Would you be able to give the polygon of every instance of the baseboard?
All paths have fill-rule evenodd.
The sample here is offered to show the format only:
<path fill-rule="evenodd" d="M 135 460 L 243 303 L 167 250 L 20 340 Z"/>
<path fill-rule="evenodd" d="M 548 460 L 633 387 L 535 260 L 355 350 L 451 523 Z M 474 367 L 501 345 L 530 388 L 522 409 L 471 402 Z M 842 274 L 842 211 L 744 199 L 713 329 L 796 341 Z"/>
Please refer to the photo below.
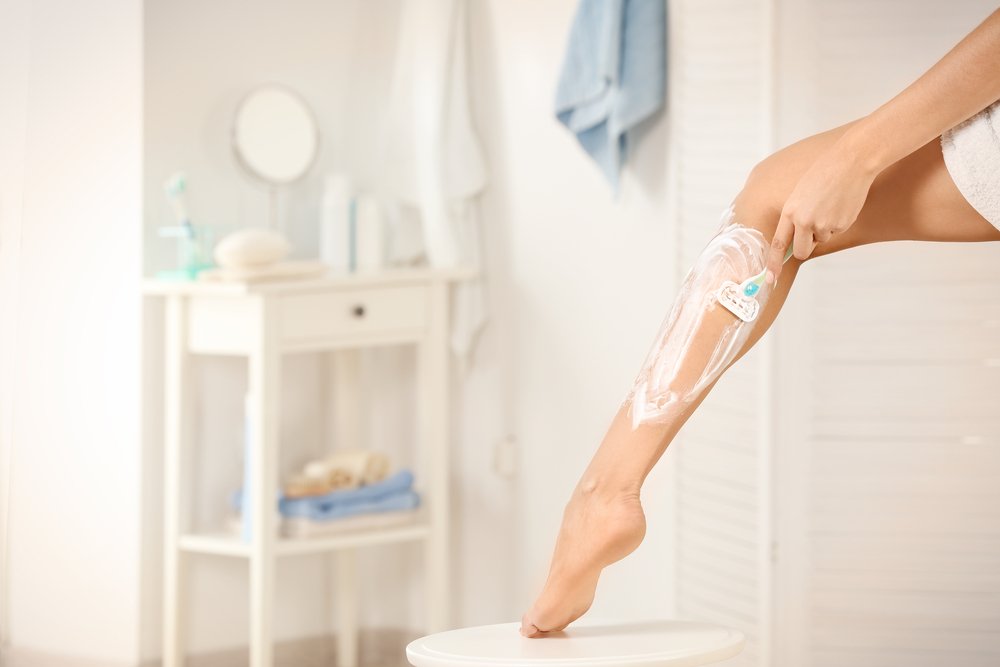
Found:
<path fill-rule="evenodd" d="M 5 667 L 134 667 L 133 664 L 86 658 L 54 654 L 37 650 L 11 647 L 0 649 L 0 666 Z"/>
<path fill-rule="evenodd" d="M 370 628 L 359 631 L 359 667 L 408 667 L 405 655 L 405 646 L 425 633 L 397 628 Z M 278 642 L 274 648 L 274 667 L 330 667 L 336 665 L 337 640 L 334 635 Z M 27 649 L 12 648 L 0 650 L 0 667 L 161 667 L 161 660 L 156 658 L 138 663 L 115 663 L 71 656 L 53 654 Z M 248 647 L 193 655 L 187 658 L 185 667 L 245 667 L 248 663 Z"/>
<path fill-rule="evenodd" d="M 405 645 L 425 633 L 397 628 L 369 628 L 359 631 L 359 667 L 408 667 L 405 655 Z M 336 665 L 337 639 L 335 635 L 324 636 L 277 642 L 274 647 L 274 667 L 328 667 Z M 189 656 L 185 667 L 247 667 L 249 654 L 247 646 L 240 648 Z M 139 667 L 160 667 L 159 658 L 142 663 Z"/>

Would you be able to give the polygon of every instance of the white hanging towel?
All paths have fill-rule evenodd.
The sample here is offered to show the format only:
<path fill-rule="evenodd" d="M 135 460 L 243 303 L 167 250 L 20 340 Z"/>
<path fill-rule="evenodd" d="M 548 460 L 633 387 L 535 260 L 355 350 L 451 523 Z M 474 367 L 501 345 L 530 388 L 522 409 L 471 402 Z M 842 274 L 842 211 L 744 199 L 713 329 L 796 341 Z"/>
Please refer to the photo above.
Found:
<path fill-rule="evenodd" d="M 481 270 L 480 227 L 475 199 L 487 184 L 488 176 L 481 146 L 472 126 L 468 97 L 466 54 L 467 46 L 466 0 L 407 0 L 402 6 L 396 58 L 381 163 L 386 193 L 420 212 L 418 222 L 403 213 L 395 217 L 396 234 L 407 241 L 394 244 L 394 259 L 409 259 L 421 249 L 432 266 L 442 268 L 465 266 Z M 474 342 L 487 317 L 484 282 L 479 278 L 454 286 L 450 345 L 461 363 L 467 362 Z M 412 224 L 419 222 L 422 232 L 417 238 L 412 234 Z"/>

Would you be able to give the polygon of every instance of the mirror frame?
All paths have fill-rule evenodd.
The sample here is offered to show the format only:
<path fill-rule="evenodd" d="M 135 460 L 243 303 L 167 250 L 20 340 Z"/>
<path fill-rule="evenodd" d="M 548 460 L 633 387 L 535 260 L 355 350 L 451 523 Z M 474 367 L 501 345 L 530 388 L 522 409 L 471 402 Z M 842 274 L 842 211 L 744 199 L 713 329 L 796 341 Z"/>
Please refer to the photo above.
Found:
<path fill-rule="evenodd" d="M 306 101 L 304 97 L 288 86 L 280 83 L 269 82 L 256 85 L 240 99 L 232 116 L 230 144 L 236 160 L 242 169 L 255 180 L 264 184 L 271 188 L 290 185 L 304 179 L 318 160 L 321 149 L 320 140 L 320 134 L 318 120 L 312 108 Z M 312 124 L 312 131 L 314 146 L 311 156 L 298 175 L 288 180 L 272 180 L 262 175 L 252 166 L 248 162 L 240 149 L 237 134 L 238 119 L 242 109 L 254 95 L 265 90 L 274 90 L 279 91 L 295 99 L 297 103 L 301 105 Z"/>

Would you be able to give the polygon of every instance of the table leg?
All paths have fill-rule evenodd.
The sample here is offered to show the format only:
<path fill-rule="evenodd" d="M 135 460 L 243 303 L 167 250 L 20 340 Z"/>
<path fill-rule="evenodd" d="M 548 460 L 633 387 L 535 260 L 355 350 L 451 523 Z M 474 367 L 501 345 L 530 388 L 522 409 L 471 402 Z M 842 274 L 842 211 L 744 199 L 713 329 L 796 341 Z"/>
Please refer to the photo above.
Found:
<path fill-rule="evenodd" d="M 357 562 L 357 553 L 355 549 L 344 549 L 336 552 L 336 589 L 334 593 L 337 603 L 337 667 L 357 667 L 359 652 L 359 605 L 360 601 Z"/>
<path fill-rule="evenodd" d="M 249 356 L 250 453 L 251 545 L 250 570 L 250 667 L 271 667 L 273 654 L 273 607 L 275 582 L 276 504 L 280 385 L 280 357 L 275 338 L 275 316 L 268 297 L 260 296 L 257 301 L 259 309 L 258 337 Z"/>
<path fill-rule="evenodd" d="M 361 369 L 361 352 L 357 348 L 328 352 L 327 359 L 326 441 L 324 445 L 325 452 L 338 449 L 363 447 L 367 444 L 362 440 L 360 387 Z M 357 667 L 359 656 L 359 606 L 360 602 L 357 561 L 357 550 L 345 549 L 335 553 L 328 562 L 327 579 L 329 587 L 328 594 L 334 604 L 336 624 L 337 666 L 342 667 Z"/>
<path fill-rule="evenodd" d="M 450 494 L 448 433 L 449 427 L 448 405 L 449 401 L 448 374 L 448 284 L 444 282 L 433 282 L 429 285 L 430 299 L 429 329 L 419 349 L 419 420 L 420 448 L 425 473 L 423 501 L 428 504 L 430 534 L 425 543 L 426 601 L 426 630 L 429 634 L 450 629 L 449 549 L 450 543 L 449 516 Z"/>
<path fill-rule="evenodd" d="M 184 297 L 172 294 L 166 301 L 165 353 L 164 456 L 164 485 L 163 622 L 162 651 L 164 667 L 182 667 L 184 660 L 184 623 L 186 576 L 186 557 L 179 548 L 180 538 L 186 528 L 186 494 L 183 489 L 188 435 L 187 426 L 188 411 L 185 406 L 190 399 L 187 342 L 187 303 Z"/>

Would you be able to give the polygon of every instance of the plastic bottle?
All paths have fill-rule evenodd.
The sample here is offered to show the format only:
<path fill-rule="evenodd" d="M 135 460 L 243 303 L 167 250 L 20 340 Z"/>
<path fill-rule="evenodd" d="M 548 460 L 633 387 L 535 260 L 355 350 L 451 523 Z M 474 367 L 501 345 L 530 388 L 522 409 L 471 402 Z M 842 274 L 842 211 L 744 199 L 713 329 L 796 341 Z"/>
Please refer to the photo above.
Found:
<path fill-rule="evenodd" d="M 348 176 L 341 173 L 331 173 L 326 176 L 321 204 L 319 237 L 320 257 L 330 268 L 331 272 L 340 273 L 349 273 L 353 268 L 353 220 L 352 184 Z"/>
<path fill-rule="evenodd" d="M 378 201 L 373 195 L 361 194 L 355 198 L 355 209 L 356 269 L 360 272 L 375 272 L 384 269 L 386 254 L 386 240 L 385 227 L 381 208 Z"/>

